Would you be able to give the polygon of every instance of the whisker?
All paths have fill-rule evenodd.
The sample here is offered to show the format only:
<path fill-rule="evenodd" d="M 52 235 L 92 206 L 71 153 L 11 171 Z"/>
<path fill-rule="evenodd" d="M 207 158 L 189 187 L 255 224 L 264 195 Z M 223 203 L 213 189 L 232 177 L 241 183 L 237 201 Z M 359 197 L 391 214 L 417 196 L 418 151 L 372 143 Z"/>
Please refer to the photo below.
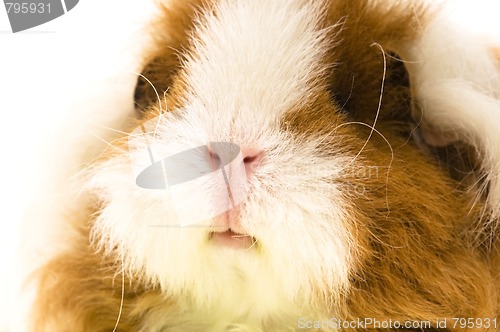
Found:
<path fill-rule="evenodd" d="M 390 208 L 389 207 L 388 195 L 388 191 L 389 173 L 392 166 L 392 164 L 394 160 L 394 150 L 392 146 L 385 136 L 378 130 L 371 126 L 365 123 L 361 122 L 348 122 L 337 127 L 344 125 L 356 124 L 365 126 L 371 128 L 373 132 L 379 134 L 382 139 L 386 142 L 389 147 L 391 151 L 391 159 L 388 165 L 388 169 L 386 175 L 386 204 L 389 212 Z M 346 166 L 348 166 L 352 163 L 350 163 Z"/>
<path fill-rule="evenodd" d="M 141 77 L 147 81 L 150 84 L 154 91 L 157 97 L 159 105 L 159 109 L 161 110 L 163 109 L 160 97 L 158 92 L 156 88 L 152 82 L 145 76 L 143 74 L 134 72 L 134 74 L 135 74 Z"/>
<path fill-rule="evenodd" d="M 332 129 L 326 136 L 326 137 L 333 133 L 334 131 L 343 126 L 350 124 L 361 124 L 366 126 L 371 129 L 370 133 L 368 137 L 359 151 L 353 158 L 346 166 L 346 167 L 352 164 L 360 155 L 367 145 L 372 136 L 374 131 L 376 131 L 375 127 L 379 117 L 380 113 L 383 95 L 387 69 L 387 63 L 384 50 L 381 45 L 377 43 L 374 43 L 370 46 L 377 45 L 382 51 L 384 63 L 384 67 L 382 80 L 379 99 L 378 103 L 377 110 L 373 125 L 369 125 L 365 123 L 355 121 L 341 124 Z M 384 139 L 388 144 L 389 142 L 385 138 L 381 133 L 377 131 Z M 392 146 L 389 144 L 392 152 Z M 321 143 L 325 140 L 323 140 L 318 143 Z"/>
<path fill-rule="evenodd" d="M 420 113 L 420 117 L 418 123 L 413 127 L 408 136 L 408 137 L 404 143 L 400 146 L 398 147 L 402 147 L 406 145 L 414 136 L 414 134 L 418 128 L 419 128 L 423 121 L 424 115 L 424 110 L 422 109 Z"/>
<path fill-rule="evenodd" d="M 113 142 L 120 140 L 122 138 L 116 138 L 109 142 L 104 139 L 94 132 L 90 130 L 88 130 L 89 133 L 101 141 L 106 144 L 106 146 L 104 150 L 106 150 L 111 147 L 112 148 L 121 152 L 128 152 L 125 150 L 120 148 L 115 145 L 113 145 Z"/>
<path fill-rule="evenodd" d="M 139 108 L 141 113 L 144 113 L 147 109 L 147 107 L 145 107 L 136 101 L 134 101 L 134 104 L 135 108 Z"/>
<path fill-rule="evenodd" d="M 420 16 L 417 11 L 416 5 L 413 3 L 411 7 L 414 14 L 414 18 L 415 18 L 419 28 L 419 31 L 424 31 L 424 29 L 421 21 L 420 20 Z"/>
<path fill-rule="evenodd" d="M 167 98 L 166 93 L 167 95 L 168 89 L 168 87 L 163 93 L 164 100 L 168 99 Z M 163 111 L 161 107 L 160 110 L 161 113 Z"/>
<path fill-rule="evenodd" d="M 252 242 L 251 246 L 247 249 L 250 250 L 256 246 L 257 246 L 258 241 L 254 239 Z"/>
<path fill-rule="evenodd" d="M 129 136 L 130 134 L 130 133 L 116 129 L 106 126 L 96 123 L 90 123 L 90 125 L 105 129 L 110 131 L 122 134 Z"/>
<path fill-rule="evenodd" d="M 420 61 L 404 60 L 390 54 L 386 54 L 387 57 L 395 61 L 407 64 L 417 64 L 422 62 Z M 375 44 L 377 44 L 376 42 Z"/>
<path fill-rule="evenodd" d="M 385 82 L 387 69 L 387 63 L 386 59 L 385 52 L 380 44 L 376 43 L 374 43 L 370 46 L 376 45 L 381 49 L 383 57 L 384 63 L 383 73 L 381 86 L 379 100 L 376 114 L 373 125 L 371 126 L 371 130 L 369 135 L 364 144 L 358 153 L 354 158 L 353 160 L 354 160 L 360 155 L 367 145 L 372 136 L 375 129 L 375 127 L 379 117 L 381 108 Z"/>
<path fill-rule="evenodd" d="M 121 318 L 123 309 L 125 293 L 125 281 L 124 260 L 124 252 L 122 247 L 121 254 L 121 277 L 122 275 L 121 282 L 121 298 L 119 310 L 116 322 L 112 332 L 116 332 Z"/>
<path fill-rule="evenodd" d="M 157 133 L 158 128 L 161 122 L 163 117 L 163 113 L 160 113 L 158 117 L 158 120 L 155 126 L 155 129 L 153 135 L 153 140 L 156 139 Z"/>
<path fill-rule="evenodd" d="M 349 95 L 345 101 L 341 108 L 343 110 L 346 105 L 350 99 L 352 95 L 354 87 L 355 76 L 353 74 L 352 78 L 351 89 Z"/>

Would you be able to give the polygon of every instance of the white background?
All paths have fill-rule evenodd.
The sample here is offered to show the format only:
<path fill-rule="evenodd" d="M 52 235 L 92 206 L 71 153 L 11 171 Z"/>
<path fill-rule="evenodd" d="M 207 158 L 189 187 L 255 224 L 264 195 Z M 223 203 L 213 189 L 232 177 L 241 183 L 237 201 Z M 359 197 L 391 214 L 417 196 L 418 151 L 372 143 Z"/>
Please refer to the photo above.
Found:
<path fill-rule="evenodd" d="M 45 24 L 20 33 L 12 34 L 4 6 L 0 4 L 0 229 L 0 332 L 7 317 L 14 317 L 18 312 L 5 301 L 15 296 L 20 272 L 31 257 L 19 256 L 20 248 L 35 244 L 46 232 L 50 232 L 50 214 L 43 215 L 43 211 L 59 211 L 62 200 L 57 200 L 57 194 L 63 196 L 66 178 L 78 165 L 67 157 L 74 150 L 81 150 L 81 144 L 99 145 L 106 132 L 100 125 L 113 126 L 113 117 L 132 111 L 132 93 L 138 71 L 142 21 L 151 14 L 152 1 L 146 0 L 129 1 L 119 0 L 81 0 L 79 4 L 65 15 Z M 21 217 L 25 217 L 30 205 L 29 223 L 21 229 Z M 49 199 L 55 192 L 56 198 Z"/>
<path fill-rule="evenodd" d="M 47 192 L 60 190 L 64 185 L 65 174 L 69 174 L 76 165 L 62 158 L 85 142 L 98 145 L 105 130 L 100 125 L 113 126 L 113 118 L 124 112 L 130 112 L 132 105 L 132 93 L 139 65 L 142 23 L 152 12 L 152 0 L 80 0 L 79 4 L 65 15 L 48 23 L 21 33 L 12 34 L 4 8 L 0 6 L 0 232 L 0 302 L 14 292 L 10 282 L 15 281 L 16 269 L 19 261 L 16 255 L 20 243 L 20 217 L 24 215 L 28 204 L 34 201 L 55 209 L 59 208 L 45 198 Z M 451 0 L 449 4 L 449 15 L 465 26 L 500 41 L 500 0 Z M 43 218 L 36 224 L 36 215 L 31 217 L 36 225 L 24 231 L 25 237 L 34 242 L 44 229 Z M 11 317 L 10 306 L 4 309 L 0 308 L 0 330 L 3 315 Z"/>

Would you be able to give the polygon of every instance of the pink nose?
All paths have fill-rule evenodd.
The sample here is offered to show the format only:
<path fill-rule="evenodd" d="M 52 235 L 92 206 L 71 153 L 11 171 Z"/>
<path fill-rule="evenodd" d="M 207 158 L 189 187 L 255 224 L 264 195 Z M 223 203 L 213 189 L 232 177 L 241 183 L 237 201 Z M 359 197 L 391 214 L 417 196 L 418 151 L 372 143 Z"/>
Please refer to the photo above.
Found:
<path fill-rule="evenodd" d="M 264 157 L 264 153 L 263 151 L 256 148 L 241 148 L 241 151 L 245 168 L 247 176 L 247 177 L 253 174 L 262 161 Z"/>
<path fill-rule="evenodd" d="M 246 148 L 240 148 L 240 150 L 243 160 L 247 177 L 253 174 L 262 160 L 264 156 L 264 152 L 256 148 Z M 214 146 L 209 145 L 208 149 L 210 161 L 213 169 L 217 169 L 221 166 L 222 162 L 224 164 L 228 163 L 231 153 L 230 149 L 226 150 L 226 149 Z M 220 159 L 224 159 L 224 163 L 222 160 Z"/>

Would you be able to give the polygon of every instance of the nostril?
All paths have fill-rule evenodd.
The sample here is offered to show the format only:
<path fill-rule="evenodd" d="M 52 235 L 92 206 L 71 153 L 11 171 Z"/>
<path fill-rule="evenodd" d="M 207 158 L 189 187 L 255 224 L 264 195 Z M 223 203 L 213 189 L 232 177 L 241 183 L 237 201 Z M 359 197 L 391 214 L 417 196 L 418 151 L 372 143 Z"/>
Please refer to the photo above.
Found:
<path fill-rule="evenodd" d="M 251 175 L 260 164 L 264 156 L 264 152 L 261 150 L 254 148 L 241 148 L 241 152 L 243 157 L 243 160 L 245 167 L 247 175 Z"/>
<path fill-rule="evenodd" d="M 260 164 L 264 156 L 264 152 L 258 148 L 239 147 L 235 144 L 229 143 L 223 144 L 219 142 L 207 144 L 207 157 L 213 171 L 230 164 L 240 152 L 247 176 L 253 174 L 256 169 Z"/>
<path fill-rule="evenodd" d="M 220 160 L 220 158 L 218 154 L 213 152 L 209 150 L 209 157 L 214 160 Z"/>
<path fill-rule="evenodd" d="M 243 159 L 244 163 L 251 163 L 256 161 L 258 157 L 259 156 L 253 156 L 249 157 L 246 157 Z"/>
<path fill-rule="evenodd" d="M 222 163 L 221 158 L 217 152 L 215 152 L 209 147 L 208 151 L 209 155 L 209 160 L 212 167 L 212 170 L 215 170 L 220 168 Z"/>

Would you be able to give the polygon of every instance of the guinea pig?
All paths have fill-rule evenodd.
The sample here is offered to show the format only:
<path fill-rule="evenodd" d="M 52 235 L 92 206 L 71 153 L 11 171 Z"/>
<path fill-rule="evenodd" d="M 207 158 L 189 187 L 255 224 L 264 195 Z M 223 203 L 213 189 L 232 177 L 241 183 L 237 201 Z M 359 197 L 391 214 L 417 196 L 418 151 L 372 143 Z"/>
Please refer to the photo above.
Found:
<path fill-rule="evenodd" d="M 136 112 L 125 131 L 77 178 L 76 208 L 65 213 L 72 232 L 65 249 L 30 276 L 37 289 L 29 318 L 32 331 L 56 332 L 163 331 L 337 331 L 400 330 L 496 331 L 500 322 L 500 251 L 498 223 L 500 212 L 500 77 L 493 47 L 473 38 L 447 21 L 438 8 L 416 1 L 316 0 L 175 0 L 161 2 L 144 38 L 149 38 L 135 92 Z"/>

